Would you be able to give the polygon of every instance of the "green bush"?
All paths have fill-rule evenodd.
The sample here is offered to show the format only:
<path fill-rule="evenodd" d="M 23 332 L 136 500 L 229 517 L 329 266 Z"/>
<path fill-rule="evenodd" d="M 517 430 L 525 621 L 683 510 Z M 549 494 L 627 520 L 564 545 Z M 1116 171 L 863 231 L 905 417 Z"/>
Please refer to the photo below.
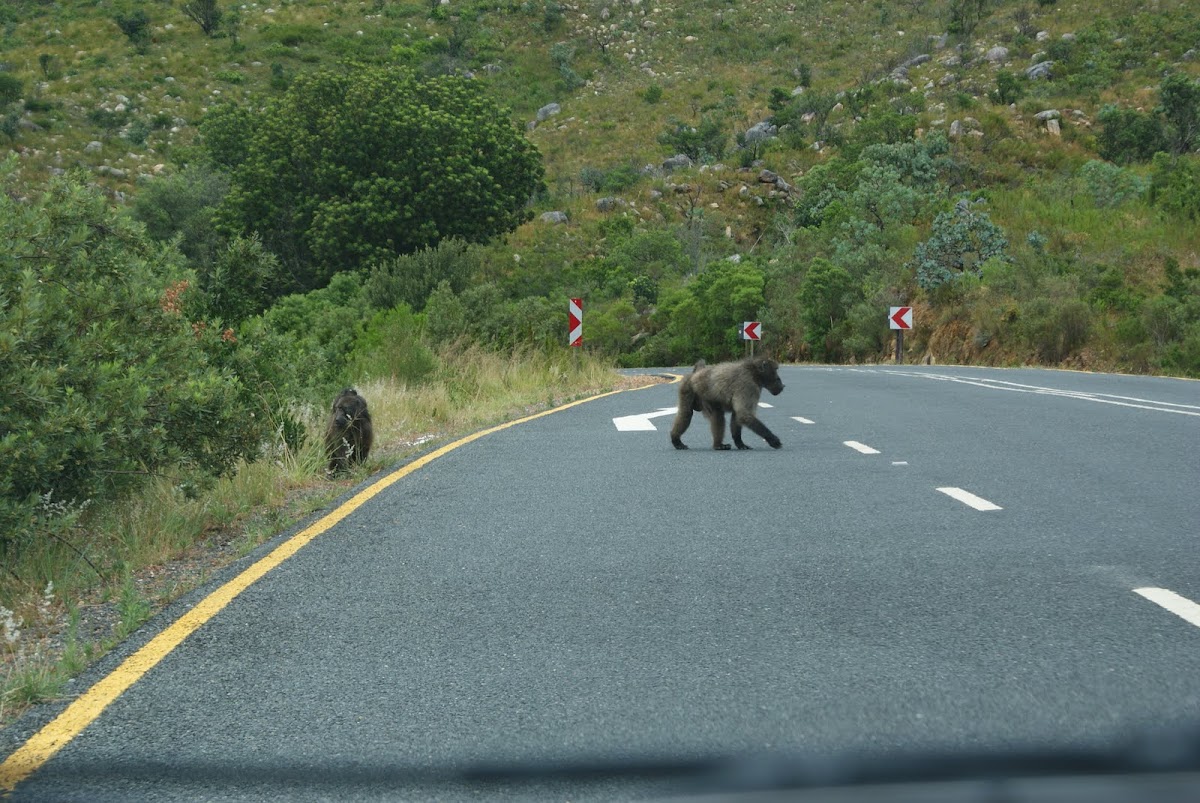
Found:
<path fill-rule="evenodd" d="M 140 50 L 146 49 L 150 42 L 150 20 L 147 14 L 139 8 L 128 15 L 117 13 L 114 19 L 119 28 L 133 45 Z"/>
<path fill-rule="evenodd" d="M 728 147 L 729 133 L 719 121 L 711 116 L 706 115 L 701 118 L 699 125 L 693 126 L 680 120 L 672 120 L 667 129 L 658 136 L 659 143 L 668 147 L 673 154 L 683 153 L 696 162 L 705 162 L 718 159 L 724 156 Z"/>
<path fill-rule="evenodd" d="M 1035 352 L 1040 360 L 1053 364 L 1061 362 L 1086 343 L 1089 336 L 1093 313 L 1085 302 L 1076 298 L 1057 299 L 1037 298 L 1022 305 L 1019 317 L 1019 331 L 1026 345 Z"/>
<path fill-rule="evenodd" d="M 1173 216 L 1193 220 L 1200 219 L 1200 157 L 1183 156 L 1173 159 L 1165 153 L 1159 153 L 1153 158 L 1149 197 L 1150 201 Z"/>
<path fill-rule="evenodd" d="M 424 308 L 431 293 L 442 283 L 446 283 L 454 294 L 460 292 L 479 269 L 481 258 L 479 248 L 457 238 L 450 238 L 430 247 L 377 264 L 371 268 L 365 286 L 368 301 L 373 308 L 386 310 L 404 303 L 419 311 Z"/>
<path fill-rule="evenodd" d="M 1097 207 L 1104 208 L 1116 207 L 1140 196 L 1147 191 L 1149 183 L 1145 178 L 1130 170 L 1100 160 L 1090 160 L 1081 167 L 1078 174 L 1091 198 Z"/>
<path fill-rule="evenodd" d="M 965 199 L 958 202 L 953 211 L 940 213 L 934 220 L 930 237 L 917 246 L 912 263 L 915 268 L 918 283 L 923 289 L 932 290 L 951 282 L 966 273 L 980 275 L 983 264 L 992 259 L 1007 259 L 1008 242 L 1002 231 L 986 213 L 973 211 L 971 202 Z"/>
<path fill-rule="evenodd" d="M 1097 118 L 1102 127 L 1097 139 L 1100 156 L 1106 160 L 1121 164 L 1149 160 L 1156 152 L 1165 150 L 1168 146 L 1161 120 L 1156 116 L 1129 109 L 1122 109 L 1108 104 L 1100 112 Z"/>
<path fill-rule="evenodd" d="M 0 238 L 8 246 L 0 252 L 0 420 L 5 424 L 0 433 L 0 547 L 11 547 L 29 534 L 40 507 L 50 498 L 75 505 L 115 498 L 160 471 L 199 480 L 233 471 L 240 460 L 254 458 L 265 436 L 267 417 L 237 375 L 224 369 L 242 349 L 235 334 L 189 316 L 188 287 L 176 256 L 150 243 L 141 228 L 110 209 L 101 195 L 74 177 L 54 180 L 45 195 L 20 203 L 12 180 L 17 160 L 10 158 L 2 168 L 5 191 L 0 193 Z"/>
<path fill-rule="evenodd" d="M 405 304 L 375 313 L 348 356 L 346 374 L 354 382 L 370 379 L 386 378 L 405 383 L 417 383 L 429 376 L 437 366 L 434 355 L 423 342 L 419 320 Z"/>
<path fill-rule="evenodd" d="M 9 72 L 0 70 L 0 106 L 5 106 L 14 103 L 21 98 L 24 88 L 23 82 L 16 76 Z"/>

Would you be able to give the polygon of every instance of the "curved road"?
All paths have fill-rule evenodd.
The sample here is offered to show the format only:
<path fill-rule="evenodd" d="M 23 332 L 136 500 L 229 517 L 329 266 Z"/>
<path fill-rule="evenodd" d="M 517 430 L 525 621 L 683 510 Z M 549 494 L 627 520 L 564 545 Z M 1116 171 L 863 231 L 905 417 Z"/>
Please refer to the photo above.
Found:
<path fill-rule="evenodd" d="M 1200 382 L 1049 371 L 902 367 L 783 367 L 787 389 L 760 413 L 785 446 L 774 452 L 747 430 L 751 452 L 712 452 L 704 419 L 695 417 L 683 453 L 668 444 L 669 414 L 629 421 L 674 406 L 675 386 L 614 394 L 481 437 L 402 477 L 244 590 L 165 657 L 16 787 L 15 800 L 138 800 L 618 798 L 673 792 L 669 784 L 609 779 L 515 787 L 447 781 L 438 771 L 483 761 L 534 762 L 583 757 L 682 757 L 765 751 L 833 752 L 1006 747 L 1034 743 L 1087 748 L 1140 727 L 1200 721 L 1200 610 L 1186 603 L 1200 599 Z M 76 684 L 82 692 L 211 589 L 178 603 Z M 10 753 L 64 707 L 46 706 L 8 730 L 0 754 Z"/>

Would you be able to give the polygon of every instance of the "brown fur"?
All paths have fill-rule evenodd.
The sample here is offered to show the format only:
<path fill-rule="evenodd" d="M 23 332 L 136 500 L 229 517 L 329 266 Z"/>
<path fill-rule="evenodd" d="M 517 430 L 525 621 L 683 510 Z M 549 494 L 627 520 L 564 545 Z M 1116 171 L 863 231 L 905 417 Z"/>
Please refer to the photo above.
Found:
<path fill-rule="evenodd" d="M 345 389 L 335 398 L 325 438 L 325 445 L 329 458 L 329 472 L 339 473 L 365 460 L 369 454 L 373 439 L 373 430 L 366 400 L 353 389 Z"/>
<path fill-rule="evenodd" d="M 671 433 L 671 441 L 676 449 L 688 449 L 680 438 L 690 425 L 693 412 L 701 411 L 710 422 L 714 450 L 730 450 L 730 445 L 724 443 L 725 413 L 730 413 L 730 429 L 734 444 L 739 450 L 750 449 L 742 440 L 742 426 L 747 427 L 763 438 L 773 448 L 781 448 L 781 442 L 757 417 L 756 412 L 762 389 L 766 389 L 776 396 L 785 388 L 779 377 L 777 363 L 767 358 L 757 357 L 707 367 L 703 360 L 697 362 L 692 374 L 682 380 L 679 391 L 679 405 Z"/>

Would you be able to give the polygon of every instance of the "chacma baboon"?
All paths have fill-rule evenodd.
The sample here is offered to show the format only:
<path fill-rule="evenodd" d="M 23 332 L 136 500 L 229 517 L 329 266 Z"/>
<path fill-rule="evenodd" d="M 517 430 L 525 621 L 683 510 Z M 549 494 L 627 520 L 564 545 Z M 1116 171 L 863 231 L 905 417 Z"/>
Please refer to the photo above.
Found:
<path fill-rule="evenodd" d="M 336 473 L 346 470 L 352 465 L 362 462 L 368 455 L 373 441 L 373 430 L 366 400 L 353 389 L 345 389 L 335 398 L 325 438 L 326 449 L 329 456 L 329 472 Z"/>
<path fill-rule="evenodd" d="M 730 413 L 730 429 L 734 445 L 740 450 L 749 449 L 742 439 L 742 426 L 747 427 L 766 440 L 771 447 L 777 449 L 781 447 L 781 441 L 757 418 L 756 411 L 762 389 L 766 388 L 773 395 L 778 395 L 785 388 L 779 377 L 777 362 L 766 358 L 758 357 L 710 366 L 706 366 L 703 360 L 697 362 L 692 374 L 682 380 L 679 391 L 679 404 L 671 435 L 671 442 L 677 450 L 689 448 L 681 441 L 682 434 L 688 429 L 694 411 L 701 411 L 710 422 L 713 438 L 713 448 L 717 450 L 730 450 L 730 445 L 724 443 L 725 413 Z"/>

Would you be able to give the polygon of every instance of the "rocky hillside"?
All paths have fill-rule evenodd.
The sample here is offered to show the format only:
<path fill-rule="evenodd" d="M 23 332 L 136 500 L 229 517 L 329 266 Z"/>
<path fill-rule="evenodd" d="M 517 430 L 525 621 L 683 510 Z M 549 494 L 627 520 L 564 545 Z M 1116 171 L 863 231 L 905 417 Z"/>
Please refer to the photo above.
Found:
<path fill-rule="evenodd" d="M 116 199 L 127 202 L 155 182 L 203 159 L 196 127 L 218 103 L 258 107 L 283 94 L 302 71 L 353 64 L 400 64 L 426 75 L 459 74 L 479 82 L 506 107 L 544 157 L 547 184 L 530 222 L 487 250 L 479 280 L 497 284 L 509 298 L 588 295 L 595 346 L 628 363 L 691 362 L 690 354 L 735 350 L 725 319 L 762 318 L 772 348 L 789 359 L 878 359 L 889 352 L 882 310 L 890 303 L 916 303 L 920 311 L 911 357 L 1004 363 L 1035 362 L 1141 370 L 1200 372 L 1200 335 L 1197 135 L 1187 127 L 1200 118 L 1200 11 L 1194 3 L 1079 0 L 908 0 L 902 3 L 765 0 L 588 0 L 581 2 L 494 0 L 301 0 L 241 4 L 17 0 L 0 11 L 5 31 L 0 89 L 7 146 L 18 153 L 20 181 L 35 187 L 60 171 L 80 166 Z M 716 321 L 711 329 L 688 329 L 697 317 Z"/>

